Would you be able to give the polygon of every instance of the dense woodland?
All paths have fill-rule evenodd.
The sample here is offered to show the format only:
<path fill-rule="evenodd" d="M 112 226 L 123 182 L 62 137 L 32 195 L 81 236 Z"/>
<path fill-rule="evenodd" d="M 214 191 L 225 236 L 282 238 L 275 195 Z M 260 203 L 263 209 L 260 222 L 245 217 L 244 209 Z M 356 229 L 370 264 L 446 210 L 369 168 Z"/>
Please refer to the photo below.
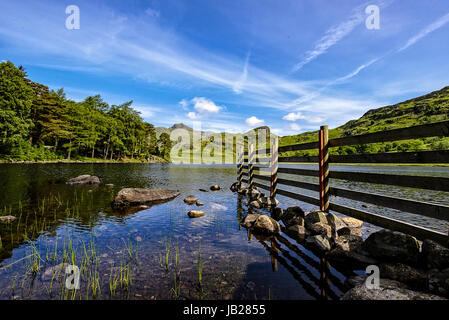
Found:
<path fill-rule="evenodd" d="M 120 105 L 110 105 L 102 100 L 100 95 L 88 97 L 83 102 L 76 102 L 66 98 L 63 88 L 55 91 L 42 84 L 31 81 L 22 67 L 17 67 L 9 61 L 0 63 L 0 159 L 7 160 L 24 160 L 33 161 L 66 159 L 71 160 L 81 160 L 92 159 L 113 160 L 134 159 L 147 160 L 153 155 L 168 159 L 171 146 L 169 135 L 165 133 L 156 138 L 156 132 L 152 124 L 143 121 L 139 113 L 131 107 L 132 101 L 126 102 Z"/>

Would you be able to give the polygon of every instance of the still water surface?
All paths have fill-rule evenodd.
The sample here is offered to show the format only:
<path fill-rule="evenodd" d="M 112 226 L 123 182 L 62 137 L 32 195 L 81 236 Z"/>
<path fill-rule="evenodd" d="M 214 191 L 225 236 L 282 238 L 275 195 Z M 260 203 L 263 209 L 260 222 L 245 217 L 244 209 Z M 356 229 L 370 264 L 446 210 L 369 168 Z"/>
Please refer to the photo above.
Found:
<path fill-rule="evenodd" d="M 0 166 L 0 215 L 12 215 L 18 218 L 12 224 L 0 225 L 0 299 L 322 299 L 338 299 L 345 291 L 343 284 L 346 277 L 364 271 L 331 266 L 285 234 L 273 239 L 265 239 L 249 235 L 238 223 L 248 212 L 247 201 L 230 191 L 229 187 L 236 179 L 235 166 L 211 165 L 204 166 L 156 164 L 5 164 Z M 126 214 L 111 209 L 111 202 L 119 190 L 126 187 L 179 189 L 181 195 L 172 201 L 139 212 Z M 333 185 L 368 192 L 373 192 L 449 205 L 449 195 L 444 193 L 340 181 L 332 181 Z M 397 218 L 441 231 L 447 231 L 449 227 L 445 222 L 372 206 L 364 207 L 359 203 L 336 198 L 332 201 Z M 442 176 L 449 177 L 448 168 L 348 166 L 334 166 L 330 169 L 385 173 Z M 79 266 L 81 273 L 80 290 L 67 291 L 64 270 L 59 267 L 63 262 Z M 102 180 L 102 185 L 75 187 L 65 185 L 65 180 L 83 174 L 97 175 Z M 199 208 L 207 214 L 200 219 L 190 219 L 186 213 L 193 208 L 182 201 L 190 194 L 197 196 L 206 206 Z M 281 208 L 299 204 L 305 210 L 312 210 L 313 206 L 280 196 Z M 224 188 L 217 192 L 199 192 L 216 183 Z M 365 225 L 365 235 L 376 230 L 375 226 Z M 303 181 L 316 182 L 314 178 L 302 177 Z M 323 281 L 322 270 L 327 272 L 327 281 Z M 302 191 L 306 194 L 317 196 L 312 192 Z M 311 166 L 296 166 L 303 169 Z M 115 184 L 111 188 L 104 184 Z"/>

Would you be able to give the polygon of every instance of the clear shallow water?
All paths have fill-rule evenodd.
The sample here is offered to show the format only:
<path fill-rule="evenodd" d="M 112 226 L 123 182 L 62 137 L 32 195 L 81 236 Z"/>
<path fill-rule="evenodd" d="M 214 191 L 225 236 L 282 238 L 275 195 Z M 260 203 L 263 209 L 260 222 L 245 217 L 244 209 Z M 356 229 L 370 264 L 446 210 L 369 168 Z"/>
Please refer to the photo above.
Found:
<path fill-rule="evenodd" d="M 284 234 L 274 239 L 264 239 L 249 235 L 238 223 L 247 213 L 246 200 L 228 190 L 236 178 L 235 166 L 200 166 L 149 164 L 58 164 L 0 165 L 0 206 L 2 215 L 13 215 L 18 218 L 13 224 L 0 226 L 0 299 L 283 299 L 318 299 L 324 295 L 331 299 L 337 299 L 344 291 L 342 284 L 346 276 L 362 272 L 333 267 Z M 149 209 L 126 215 L 112 210 L 110 204 L 117 192 L 125 187 L 164 188 L 180 190 L 181 195 L 171 202 L 154 206 Z M 67 292 L 64 288 L 64 276 L 47 276 L 49 269 L 66 261 L 77 265 L 82 270 L 80 290 Z M 72 187 L 64 184 L 65 180 L 82 174 L 91 174 L 99 176 L 103 184 L 99 186 Z M 192 193 L 206 205 L 199 209 L 206 212 L 206 216 L 191 220 L 186 213 L 195 208 L 184 203 L 183 199 Z M 447 168 L 400 167 L 404 173 L 448 175 Z M 428 224 L 436 229 L 448 227 L 427 219 L 420 220 L 414 215 L 405 215 L 392 210 L 390 214 Z M 281 208 L 299 204 L 307 211 L 314 207 L 285 197 L 280 197 Z M 382 193 L 379 186 L 355 184 L 341 182 L 343 186 L 356 189 L 360 187 Z M 393 170 L 398 173 L 397 168 L 344 166 L 344 170 Z M 208 190 L 210 185 L 222 185 L 223 190 L 216 192 L 200 192 L 200 188 Z M 425 194 L 406 191 L 408 197 L 436 197 L 433 193 Z M 323 268 L 328 271 L 329 282 L 323 282 L 320 275 Z M 438 196 L 439 203 L 449 204 L 447 195 Z M 115 184 L 112 188 L 105 187 L 107 183 Z M 352 206 L 357 207 L 357 203 L 351 202 Z"/>

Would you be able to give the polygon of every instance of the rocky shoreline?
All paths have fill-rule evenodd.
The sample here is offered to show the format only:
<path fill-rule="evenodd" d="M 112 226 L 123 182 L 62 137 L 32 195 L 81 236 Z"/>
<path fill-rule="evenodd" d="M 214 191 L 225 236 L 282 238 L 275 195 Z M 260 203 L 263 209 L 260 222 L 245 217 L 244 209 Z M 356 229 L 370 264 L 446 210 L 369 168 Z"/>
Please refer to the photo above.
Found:
<path fill-rule="evenodd" d="M 241 225 L 251 232 L 273 236 L 279 233 L 283 232 L 319 256 L 324 257 L 331 263 L 362 270 L 369 266 L 375 266 L 379 268 L 380 274 L 380 282 L 378 288 L 368 289 L 366 283 L 368 276 L 359 276 L 347 279 L 345 284 L 349 290 L 343 296 L 341 300 L 436 300 L 449 298 L 449 249 L 431 240 L 425 240 L 421 243 L 414 237 L 398 232 L 383 229 L 373 233 L 364 241 L 361 229 L 363 225 L 363 221 L 348 217 L 341 217 L 331 213 L 327 213 L 317 210 L 306 212 L 297 206 L 284 209 L 273 206 L 270 216 L 262 214 L 249 214 L 241 220 Z M 250 189 L 233 184 L 231 190 L 248 197 L 248 207 L 261 208 L 269 208 L 272 202 L 256 188 Z"/>

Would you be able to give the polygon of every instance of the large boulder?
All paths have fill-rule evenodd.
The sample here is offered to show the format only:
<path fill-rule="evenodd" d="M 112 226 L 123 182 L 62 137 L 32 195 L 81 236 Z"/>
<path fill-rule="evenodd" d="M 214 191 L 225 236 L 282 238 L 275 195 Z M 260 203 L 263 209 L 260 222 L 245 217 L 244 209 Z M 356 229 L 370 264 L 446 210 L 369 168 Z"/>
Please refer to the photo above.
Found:
<path fill-rule="evenodd" d="M 427 268 L 432 269 L 442 269 L 449 268 L 449 249 L 440 245 L 432 240 L 424 240 L 422 247 L 422 254 L 424 262 Z"/>
<path fill-rule="evenodd" d="M 441 271 L 436 269 L 430 270 L 427 276 L 428 290 L 429 291 L 435 294 L 447 297 L 449 297 L 449 268 L 446 269 Z"/>
<path fill-rule="evenodd" d="M 370 288 L 364 283 L 360 284 L 346 292 L 340 300 L 447 300 L 439 296 L 413 291 L 407 288 L 402 284 L 396 281 L 384 279 L 380 279 L 379 288 Z"/>
<path fill-rule="evenodd" d="M 66 184 L 71 185 L 86 185 L 100 184 L 100 179 L 96 176 L 86 175 L 82 175 L 75 178 L 69 179 L 66 183 Z"/>
<path fill-rule="evenodd" d="M 326 215 L 324 212 L 316 210 L 309 212 L 305 217 L 305 224 L 307 228 L 312 225 L 316 223 L 320 223 L 327 224 L 327 220 Z"/>
<path fill-rule="evenodd" d="M 16 217 L 14 216 L 0 216 L 0 224 L 9 224 L 15 221 L 16 219 Z"/>
<path fill-rule="evenodd" d="M 266 215 L 260 215 L 256 220 L 253 225 L 252 228 L 254 232 L 259 233 L 271 235 L 272 234 L 277 234 L 281 231 L 280 226 L 278 222 L 270 217 Z"/>
<path fill-rule="evenodd" d="M 426 290 L 427 277 L 425 273 L 419 270 L 407 265 L 400 263 L 384 263 L 379 266 L 380 270 L 380 277 L 384 278 L 398 281 L 407 285 L 414 290 Z"/>
<path fill-rule="evenodd" d="M 115 198 L 113 202 L 114 206 L 118 207 L 137 206 L 145 204 L 150 204 L 166 202 L 171 200 L 175 198 L 180 194 L 179 191 L 164 189 L 152 189 L 130 188 L 125 188 L 120 191 Z"/>
<path fill-rule="evenodd" d="M 365 240 L 364 249 L 374 257 L 385 262 L 396 262 L 415 265 L 418 261 L 419 249 L 419 244 L 415 237 L 398 232 L 387 230 L 381 230 L 372 234 Z"/>

